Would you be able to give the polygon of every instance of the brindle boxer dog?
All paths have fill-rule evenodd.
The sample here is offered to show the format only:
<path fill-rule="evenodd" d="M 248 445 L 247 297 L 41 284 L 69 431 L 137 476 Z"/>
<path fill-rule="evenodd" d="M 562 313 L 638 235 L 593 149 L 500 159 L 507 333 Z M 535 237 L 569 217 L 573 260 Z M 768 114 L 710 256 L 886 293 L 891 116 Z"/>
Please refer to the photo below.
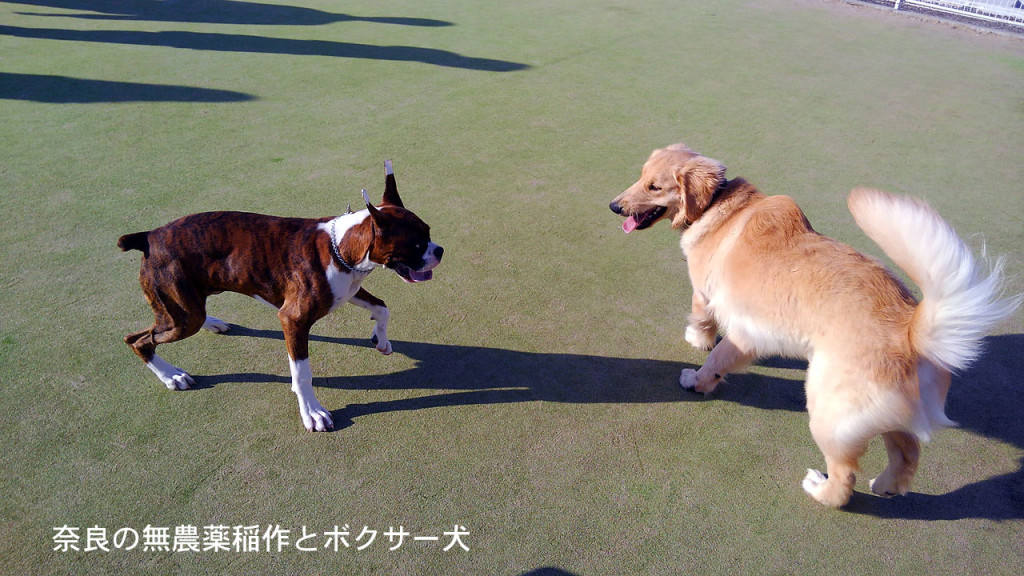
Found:
<path fill-rule="evenodd" d="M 154 230 L 121 236 L 117 245 L 123 250 L 140 250 L 143 254 L 140 275 L 141 286 L 156 318 L 151 328 L 125 336 L 125 341 L 168 388 L 183 390 L 195 385 L 190 375 L 154 354 L 157 345 L 187 338 L 203 328 L 218 333 L 229 330 L 229 324 L 206 314 L 206 297 L 226 291 L 248 295 L 277 309 L 289 355 L 292 384 L 304 426 L 308 431 L 333 429 L 333 419 L 314 396 L 307 341 L 313 324 L 346 301 L 370 312 L 376 323 L 371 339 L 381 353 L 390 354 L 393 349 L 387 337 L 388 307 L 360 286 L 377 265 L 394 270 L 406 283 L 429 280 L 444 251 L 430 239 L 429 227 L 411 211 L 405 209 L 398 193 L 395 177 L 388 160 L 382 205 L 374 207 L 363 189 L 366 210 L 318 219 L 287 218 L 240 212 L 210 212 L 187 216 Z"/>

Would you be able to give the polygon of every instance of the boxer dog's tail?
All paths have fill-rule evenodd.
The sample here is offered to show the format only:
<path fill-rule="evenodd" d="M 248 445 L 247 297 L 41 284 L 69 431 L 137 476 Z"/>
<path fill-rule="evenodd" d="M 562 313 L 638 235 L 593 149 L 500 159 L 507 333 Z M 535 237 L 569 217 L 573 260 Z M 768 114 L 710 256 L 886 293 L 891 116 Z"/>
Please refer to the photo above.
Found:
<path fill-rule="evenodd" d="M 142 251 L 145 256 L 148 256 L 149 248 L 148 236 L 149 231 L 124 235 L 119 238 L 117 244 L 122 251 L 137 250 Z"/>

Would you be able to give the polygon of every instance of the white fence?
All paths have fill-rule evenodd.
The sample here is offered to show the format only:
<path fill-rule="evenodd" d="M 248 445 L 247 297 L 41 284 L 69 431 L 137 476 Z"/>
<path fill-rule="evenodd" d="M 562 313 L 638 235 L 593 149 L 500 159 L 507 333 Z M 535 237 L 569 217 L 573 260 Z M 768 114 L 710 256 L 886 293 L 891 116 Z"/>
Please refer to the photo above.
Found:
<path fill-rule="evenodd" d="M 928 9 L 974 18 L 1024 27 L 1024 1 L 1020 0 L 895 0 L 894 8 L 899 10 L 902 5 L 913 5 Z"/>

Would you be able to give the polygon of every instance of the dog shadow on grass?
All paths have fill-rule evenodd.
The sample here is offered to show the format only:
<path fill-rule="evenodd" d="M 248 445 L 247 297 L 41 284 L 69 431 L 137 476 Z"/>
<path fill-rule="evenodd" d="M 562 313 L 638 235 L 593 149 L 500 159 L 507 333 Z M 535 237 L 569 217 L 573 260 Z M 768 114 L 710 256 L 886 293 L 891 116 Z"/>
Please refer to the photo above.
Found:
<path fill-rule="evenodd" d="M 484 405 L 540 401 L 566 403 L 651 403 L 704 401 L 704 396 L 674 386 L 681 369 L 693 367 L 682 362 L 560 353 L 536 353 L 478 346 L 449 345 L 391 340 L 395 351 L 416 361 L 413 369 L 382 375 L 314 377 L 316 387 L 356 390 L 439 390 L 437 394 L 419 395 L 411 398 L 359 404 L 332 411 L 337 431 L 353 424 L 357 418 L 374 414 L 469 405 Z M 955 377 L 947 401 L 945 412 L 965 430 L 1024 449 L 1024 400 L 1017 376 L 1024 373 L 1024 334 L 997 336 L 986 340 L 986 355 L 967 372 Z M 1007 520 L 1024 518 L 1024 460 L 1012 472 L 971 483 L 948 493 L 935 495 L 912 492 L 906 496 L 887 499 L 856 491 L 846 511 L 887 518 L 942 520 L 973 518 Z M 715 401 L 732 402 L 765 410 L 805 411 L 805 398 L 802 375 L 794 380 L 753 374 L 735 374 L 709 398 Z M 196 377 L 197 388 L 228 382 L 291 382 L 286 376 L 249 373 Z M 234 325 L 228 335 L 283 339 L 282 331 L 250 329 Z M 369 340 L 312 335 L 311 340 L 347 346 L 371 347 Z M 772 358 L 758 362 L 762 366 L 798 370 L 807 367 L 803 362 Z M 929 451 L 926 444 L 922 450 L 922 468 L 942 467 L 942 455 Z M 863 471 L 865 478 L 881 471 Z"/>
<path fill-rule="evenodd" d="M 666 403 L 704 400 L 704 395 L 681 389 L 676 383 L 681 369 L 693 366 L 673 361 L 610 357 L 563 353 L 537 353 L 479 346 L 452 345 L 390 340 L 395 352 L 416 361 L 414 369 L 380 375 L 314 377 L 315 387 L 354 390 L 439 390 L 438 394 L 420 395 L 405 399 L 352 405 L 332 412 L 337 430 L 352 425 L 357 418 L 373 414 L 458 406 L 514 403 L 538 401 L 564 403 Z M 805 408 L 802 381 L 758 377 L 758 386 L 722 386 L 713 397 L 767 410 L 801 411 Z M 197 389 L 228 382 L 273 382 L 290 383 L 290 377 L 264 374 L 247 373 L 213 376 L 195 376 Z M 225 335 L 283 339 L 282 331 L 252 329 L 234 325 Z M 310 340 L 340 345 L 372 348 L 369 340 L 311 335 Z M 736 383 L 755 376 L 737 375 L 729 379 Z"/>

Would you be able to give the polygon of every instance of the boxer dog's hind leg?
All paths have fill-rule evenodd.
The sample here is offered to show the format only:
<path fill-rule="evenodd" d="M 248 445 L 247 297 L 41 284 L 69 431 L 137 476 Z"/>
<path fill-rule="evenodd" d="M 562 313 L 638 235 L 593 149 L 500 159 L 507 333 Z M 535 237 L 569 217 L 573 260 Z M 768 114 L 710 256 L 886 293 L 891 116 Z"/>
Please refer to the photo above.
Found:
<path fill-rule="evenodd" d="M 125 336 L 125 341 L 147 366 L 170 390 L 183 390 L 194 386 L 194 381 L 189 374 L 167 362 L 154 353 L 157 345 L 184 339 L 196 333 L 206 321 L 205 300 L 189 283 L 183 280 L 180 271 L 157 271 L 144 269 L 139 278 L 143 291 L 154 313 L 155 320 L 151 328 Z"/>

